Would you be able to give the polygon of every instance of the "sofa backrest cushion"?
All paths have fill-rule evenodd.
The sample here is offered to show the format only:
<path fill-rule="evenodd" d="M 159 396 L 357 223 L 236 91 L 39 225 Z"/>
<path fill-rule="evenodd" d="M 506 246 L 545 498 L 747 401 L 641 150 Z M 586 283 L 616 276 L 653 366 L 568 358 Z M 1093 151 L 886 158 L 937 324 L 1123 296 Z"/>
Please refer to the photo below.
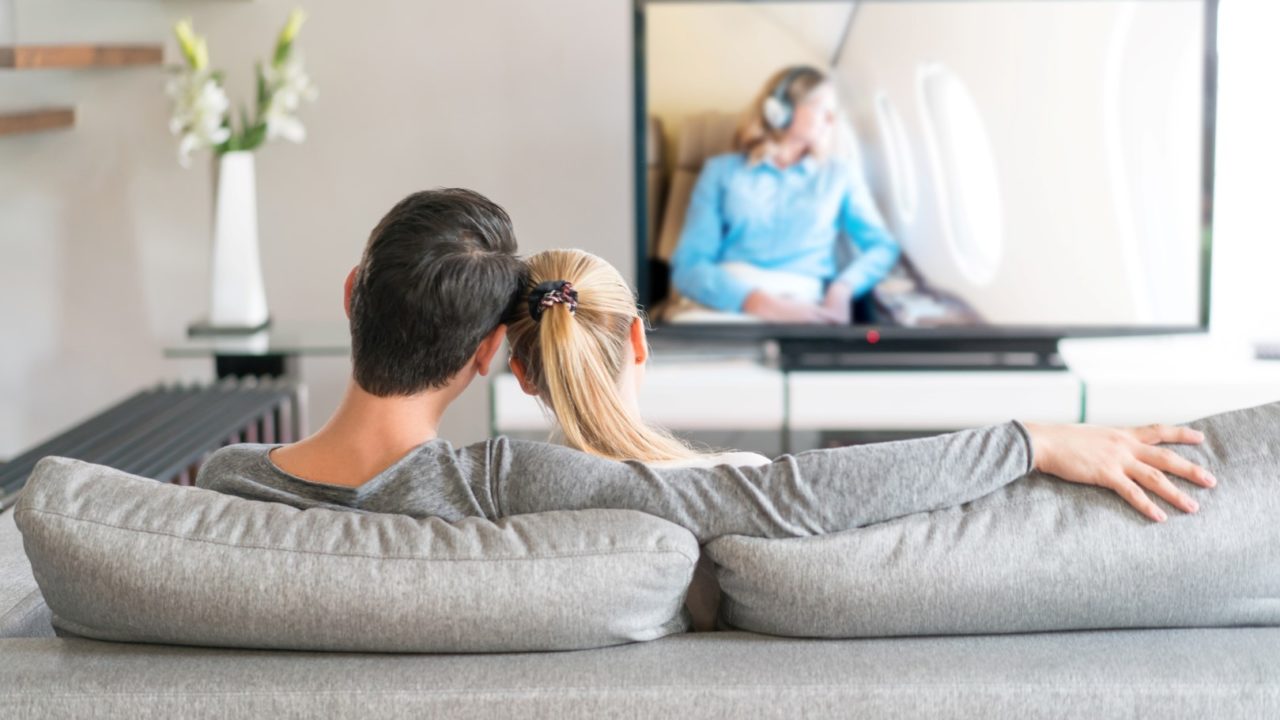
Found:
<path fill-rule="evenodd" d="M 22 549 L 22 540 L 14 520 L 14 511 L 10 510 L 0 511 L 0 639 L 38 637 L 50 637 L 54 635 L 50 622 L 49 612 L 33 576 L 30 564 Z"/>
<path fill-rule="evenodd" d="M 721 622 L 733 627 L 771 634 L 836 638 L 906 635 L 1005 633 L 1085 629 L 1250 625 L 1280 625 L 1280 402 L 1206 418 L 1189 424 L 1207 434 L 1203 445 L 1166 446 L 1212 471 L 1220 483 L 1208 490 L 1179 479 L 1172 480 L 1200 502 L 1200 512 L 1189 516 L 1163 503 L 1170 518 L 1162 524 L 1148 521 L 1109 490 L 1067 483 L 1036 472 L 972 503 L 825 536 L 776 540 L 728 536 L 714 540 L 704 549 L 715 564 L 722 591 Z"/>
<path fill-rule="evenodd" d="M 682 605 L 699 551 L 696 539 L 683 528 L 644 513 L 622 510 L 591 510 L 539 513 L 499 519 L 468 518 L 457 522 L 396 515 L 295 508 L 281 504 L 246 500 L 202 489 L 162 484 L 96 465 L 60 458 L 47 458 L 38 465 L 16 505 L 16 518 L 34 573 L 60 632 L 107 640 L 229 647 L 378 652 L 458 652 L 567 650 L 649 640 L 687 629 L 688 617 Z"/>

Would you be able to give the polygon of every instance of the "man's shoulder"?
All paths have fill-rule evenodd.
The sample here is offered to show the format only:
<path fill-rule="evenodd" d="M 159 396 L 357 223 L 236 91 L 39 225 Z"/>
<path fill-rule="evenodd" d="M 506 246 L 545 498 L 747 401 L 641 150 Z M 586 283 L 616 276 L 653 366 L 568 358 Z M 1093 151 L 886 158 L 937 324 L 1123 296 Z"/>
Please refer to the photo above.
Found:
<path fill-rule="evenodd" d="M 195 484 L 201 487 L 209 487 L 232 478 L 259 473 L 268 454 L 276 445 L 241 443 L 225 446 L 210 454 L 201 465 Z"/>
<path fill-rule="evenodd" d="M 489 462 L 508 467 L 515 466 L 526 468 L 532 465 L 542 465 L 547 464 L 561 468 L 579 468 L 606 463 L 618 462 L 589 454 L 568 446 L 554 442 L 495 436 L 485 441 L 467 446 L 464 451 L 486 454 Z"/>
<path fill-rule="evenodd" d="M 204 466 L 234 467 L 249 464 L 261 463 L 273 449 L 280 446 L 273 444 L 239 443 L 222 447 L 211 454 L 205 461 Z"/>

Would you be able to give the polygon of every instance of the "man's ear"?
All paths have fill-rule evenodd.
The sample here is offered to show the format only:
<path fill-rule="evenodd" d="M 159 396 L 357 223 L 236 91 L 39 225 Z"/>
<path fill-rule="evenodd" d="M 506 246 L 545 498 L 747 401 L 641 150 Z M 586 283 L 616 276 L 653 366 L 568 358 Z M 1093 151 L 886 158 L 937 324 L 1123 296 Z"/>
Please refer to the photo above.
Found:
<path fill-rule="evenodd" d="M 487 376 L 493 359 L 497 353 L 505 337 L 507 329 L 506 324 L 500 324 L 482 340 L 474 355 L 474 360 L 477 372 L 480 376 Z"/>
<path fill-rule="evenodd" d="M 537 389 L 528 382 L 525 368 L 522 362 L 513 356 L 509 360 L 509 366 L 513 374 L 517 379 L 520 386 L 523 392 L 528 395 L 535 396 L 539 395 Z"/>
<path fill-rule="evenodd" d="M 352 291 L 358 267 L 353 267 L 346 278 L 344 285 L 344 310 L 349 320 L 351 313 L 351 299 Z"/>
<path fill-rule="evenodd" d="M 645 364 L 648 354 L 648 349 L 643 319 L 637 316 L 633 321 L 630 328 L 630 340 L 635 358 L 636 364 Z"/>

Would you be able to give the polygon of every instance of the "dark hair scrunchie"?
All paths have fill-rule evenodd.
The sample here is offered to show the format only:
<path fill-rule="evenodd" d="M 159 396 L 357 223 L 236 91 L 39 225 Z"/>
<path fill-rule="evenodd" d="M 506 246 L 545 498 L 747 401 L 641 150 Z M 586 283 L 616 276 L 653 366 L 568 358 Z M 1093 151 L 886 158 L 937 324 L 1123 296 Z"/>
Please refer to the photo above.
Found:
<path fill-rule="evenodd" d="M 542 282 L 531 291 L 528 300 L 528 307 L 531 318 L 536 322 L 540 321 L 545 309 L 560 303 L 566 304 L 571 314 L 575 313 L 578 302 L 578 294 L 570 282 L 563 280 Z"/>

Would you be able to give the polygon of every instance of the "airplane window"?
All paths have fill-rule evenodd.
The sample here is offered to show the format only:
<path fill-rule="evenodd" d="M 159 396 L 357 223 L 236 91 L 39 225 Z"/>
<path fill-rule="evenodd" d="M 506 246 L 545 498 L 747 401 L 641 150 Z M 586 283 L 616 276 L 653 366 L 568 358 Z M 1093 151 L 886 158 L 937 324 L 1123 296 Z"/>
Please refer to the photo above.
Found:
<path fill-rule="evenodd" d="M 905 225 L 909 225 L 914 221 L 918 199 L 914 160 L 900 115 L 885 91 L 878 91 L 875 101 L 876 116 L 885 145 L 893 202 L 900 222 Z"/>
<path fill-rule="evenodd" d="M 931 163 L 938 186 L 937 196 L 945 236 L 955 264 L 969 281 L 981 286 L 993 280 L 1000 264 L 1003 247 L 1003 211 L 998 177 L 988 136 L 976 104 L 963 83 L 950 69 L 938 62 L 921 65 L 917 77 Z"/>

